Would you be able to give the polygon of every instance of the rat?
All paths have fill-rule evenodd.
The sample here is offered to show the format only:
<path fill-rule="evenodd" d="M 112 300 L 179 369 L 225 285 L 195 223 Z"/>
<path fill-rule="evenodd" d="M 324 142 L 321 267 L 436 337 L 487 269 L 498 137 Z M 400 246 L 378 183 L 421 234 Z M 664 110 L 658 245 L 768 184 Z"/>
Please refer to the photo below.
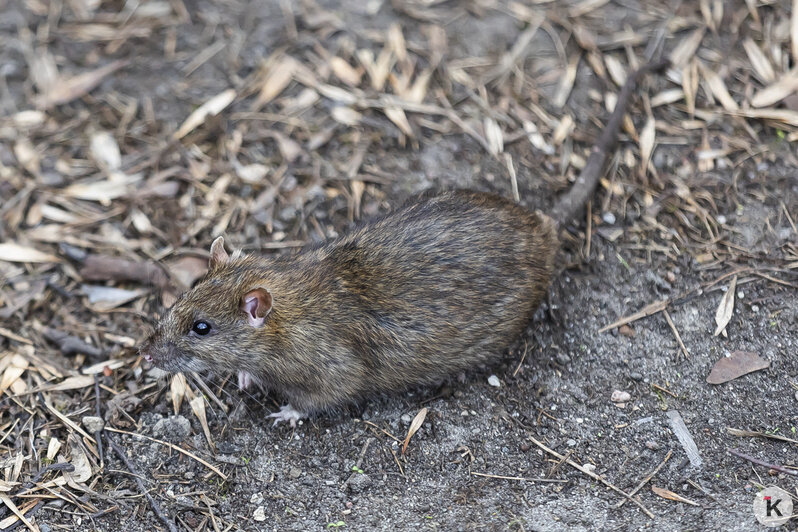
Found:
<path fill-rule="evenodd" d="M 255 383 L 282 396 L 288 402 L 269 417 L 295 425 L 300 418 L 382 392 L 397 392 L 414 387 L 439 384 L 448 378 L 497 360 L 524 331 L 549 287 L 560 245 L 558 232 L 584 208 L 597 185 L 609 152 L 614 148 L 624 113 L 637 81 L 646 72 L 663 69 L 666 60 L 641 68 L 628 77 L 607 123 L 574 185 L 555 205 L 550 214 L 530 210 L 497 195 L 463 190 L 424 194 L 396 210 L 331 241 L 310 246 L 292 255 L 269 257 L 226 252 L 222 236 L 212 242 L 208 273 L 170 307 L 141 349 L 142 357 L 167 372 L 234 372 L 242 389 Z"/>

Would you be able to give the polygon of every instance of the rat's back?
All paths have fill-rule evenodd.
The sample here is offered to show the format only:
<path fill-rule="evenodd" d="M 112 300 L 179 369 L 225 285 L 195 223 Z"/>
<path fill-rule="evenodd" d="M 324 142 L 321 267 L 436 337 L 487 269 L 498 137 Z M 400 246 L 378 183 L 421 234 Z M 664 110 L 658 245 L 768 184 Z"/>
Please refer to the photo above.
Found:
<path fill-rule="evenodd" d="M 310 254 L 324 275 L 334 305 L 346 312 L 345 323 L 330 332 L 329 342 L 343 344 L 355 355 L 365 388 L 362 393 L 405 388 L 412 385 L 434 383 L 499 356 L 525 329 L 547 288 L 558 246 L 555 227 L 550 218 L 495 195 L 458 190 L 416 200 L 377 221 L 365 225 Z"/>

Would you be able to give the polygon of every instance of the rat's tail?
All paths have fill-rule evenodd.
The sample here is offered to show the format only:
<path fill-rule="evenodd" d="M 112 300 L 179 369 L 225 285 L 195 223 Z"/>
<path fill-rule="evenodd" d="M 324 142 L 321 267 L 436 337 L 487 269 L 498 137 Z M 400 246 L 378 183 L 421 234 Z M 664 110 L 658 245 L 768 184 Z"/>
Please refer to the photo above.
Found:
<path fill-rule="evenodd" d="M 645 65 L 629 75 L 621 89 L 614 109 L 596 144 L 592 148 L 588 160 L 573 186 L 557 203 L 551 211 L 551 216 L 560 229 L 572 220 L 586 204 L 588 200 L 592 195 L 602 175 L 607 158 L 617 142 L 621 124 L 629 102 L 639 80 L 648 73 L 661 71 L 671 63 L 667 58 Z"/>

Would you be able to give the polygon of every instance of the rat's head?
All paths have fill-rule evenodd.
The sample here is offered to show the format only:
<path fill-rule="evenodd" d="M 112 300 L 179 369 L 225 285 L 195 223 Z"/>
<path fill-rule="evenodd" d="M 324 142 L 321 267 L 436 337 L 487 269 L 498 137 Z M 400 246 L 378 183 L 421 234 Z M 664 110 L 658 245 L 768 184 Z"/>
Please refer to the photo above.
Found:
<path fill-rule="evenodd" d="M 253 330 L 264 326 L 272 309 L 272 296 L 252 268 L 252 259 L 246 258 L 230 257 L 224 249 L 224 240 L 220 236 L 212 244 L 209 271 L 197 285 L 183 294 L 161 319 L 155 331 L 140 349 L 144 358 L 163 370 L 172 372 L 229 370 L 236 371 L 253 366 L 259 341 Z"/>

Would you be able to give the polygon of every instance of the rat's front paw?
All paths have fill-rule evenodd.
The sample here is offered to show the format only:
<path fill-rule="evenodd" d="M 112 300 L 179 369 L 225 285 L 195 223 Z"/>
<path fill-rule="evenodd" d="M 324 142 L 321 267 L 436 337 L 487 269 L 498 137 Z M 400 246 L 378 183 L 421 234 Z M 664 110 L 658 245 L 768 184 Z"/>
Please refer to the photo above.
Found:
<path fill-rule="evenodd" d="M 298 421 L 306 417 L 307 415 L 296 410 L 290 405 L 280 406 L 280 411 L 272 414 L 267 417 L 275 419 L 273 426 L 277 425 L 281 421 L 288 421 L 291 427 L 296 427 L 297 421 Z"/>
<path fill-rule="evenodd" d="M 245 371 L 238 371 L 238 384 L 239 390 L 245 390 L 251 386 L 253 382 L 253 378 L 251 374 Z"/>

